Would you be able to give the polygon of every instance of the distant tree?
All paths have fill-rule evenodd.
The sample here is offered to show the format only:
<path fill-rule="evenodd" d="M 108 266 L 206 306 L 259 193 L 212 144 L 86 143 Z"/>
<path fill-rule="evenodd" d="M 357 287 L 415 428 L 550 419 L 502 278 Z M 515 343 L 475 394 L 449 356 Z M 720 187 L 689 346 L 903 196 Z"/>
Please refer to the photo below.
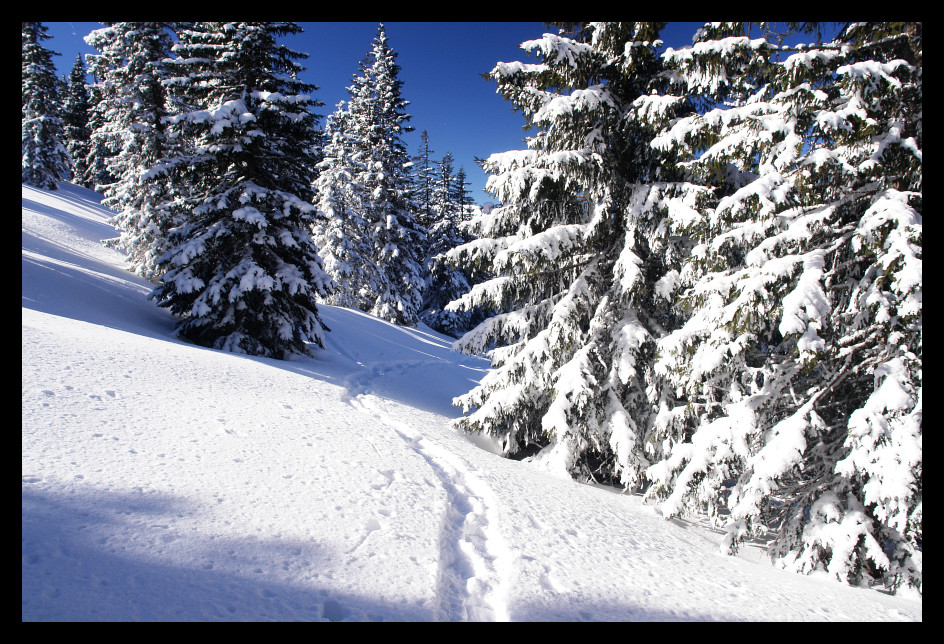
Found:
<path fill-rule="evenodd" d="M 448 152 L 436 164 L 438 168 L 433 186 L 433 219 L 428 232 L 428 248 L 424 264 L 428 273 L 422 317 L 425 323 L 435 330 L 456 337 L 472 327 L 474 315 L 468 312 L 461 313 L 443 310 L 447 304 L 467 293 L 471 287 L 468 277 L 455 265 L 445 258 L 446 252 L 471 240 L 460 228 L 460 204 L 456 202 L 456 176 L 453 170 L 453 156 Z"/>
<path fill-rule="evenodd" d="M 68 78 L 62 106 L 63 130 L 67 150 L 72 160 L 71 179 L 72 183 L 88 188 L 95 189 L 89 178 L 90 135 L 89 122 L 90 105 L 85 66 L 79 53 Z"/>
<path fill-rule="evenodd" d="M 57 54 L 41 45 L 42 41 L 51 38 L 47 33 L 48 28 L 40 22 L 22 22 L 22 110 L 21 148 L 22 182 L 35 187 L 56 191 L 58 182 L 69 177 L 71 160 L 65 146 L 58 79 L 52 57 Z"/>
<path fill-rule="evenodd" d="M 466 173 L 462 166 L 456 173 L 453 185 L 453 193 L 451 198 L 458 208 L 458 219 L 465 222 L 471 214 L 471 207 L 474 203 L 468 191 L 469 184 Z"/>
<path fill-rule="evenodd" d="M 412 197 L 417 206 L 417 219 L 421 226 L 428 228 L 433 222 L 433 188 L 435 181 L 435 169 L 432 157 L 433 151 L 429 145 L 428 133 L 424 130 L 420 135 L 421 141 L 417 155 L 412 158 L 412 178 L 413 184 Z"/>
<path fill-rule="evenodd" d="M 434 220 L 442 220 L 447 219 L 455 221 L 457 213 L 457 205 L 454 200 L 455 193 L 454 188 L 455 179 L 453 166 L 454 160 L 451 153 L 447 152 L 436 164 L 437 168 L 436 172 L 432 198 L 434 208 L 436 212 Z"/>
<path fill-rule="evenodd" d="M 152 295 L 179 318 L 178 334 L 198 344 L 226 351 L 281 358 L 293 353 L 310 354 L 309 342 L 323 348 L 324 327 L 315 300 L 328 294 L 331 284 L 310 234 L 317 213 L 313 205 L 312 180 L 316 159 L 316 116 L 309 109 L 320 104 L 309 96 L 314 87 L 296 79 L 302 67 L 295 61 L 305 56 L 277 43 L 278 37 L 302 31 L 295 23 L 208 22 L 180 32 L 173 65 L 177 72 L 165 82 L 182 104 L 202 107 L 169 118 L 170 134 L 192 141 L 192 150 L 163 162 L 173 180 L 186 186 L 185 198 L 174 206 L 180 224 L 169 232 L 170 249 L 161 259 L 162 283 Z"/>

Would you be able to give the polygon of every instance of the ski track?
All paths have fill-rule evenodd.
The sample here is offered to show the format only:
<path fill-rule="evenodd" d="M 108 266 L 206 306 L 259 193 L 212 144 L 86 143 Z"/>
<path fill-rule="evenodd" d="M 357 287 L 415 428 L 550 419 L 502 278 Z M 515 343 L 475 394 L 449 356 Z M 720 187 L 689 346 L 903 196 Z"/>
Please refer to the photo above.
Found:
<path fill-rule="evenodd" d="M 392 371 L 403 373 L 406 369 L 438 363 L 434 361 L 391 361 L 362 365 L 367 372 L 346 380 L 347 403 L 360 412 L 369 415 L 394 432 L 411 449 L 423 458 L 435 475 L 446 494 L 440 537 L 440 553 L 436 595 L 438 603 L 435 613 L 436 621 L 509 621 L 504 572 L 511 554 L 498 529 L 497 503 L 491 490 L 472 470 L 468 462 L 436 443 L 396 417 L 396 404 L 373 393 L 370 386 L 372 380 Z"/>

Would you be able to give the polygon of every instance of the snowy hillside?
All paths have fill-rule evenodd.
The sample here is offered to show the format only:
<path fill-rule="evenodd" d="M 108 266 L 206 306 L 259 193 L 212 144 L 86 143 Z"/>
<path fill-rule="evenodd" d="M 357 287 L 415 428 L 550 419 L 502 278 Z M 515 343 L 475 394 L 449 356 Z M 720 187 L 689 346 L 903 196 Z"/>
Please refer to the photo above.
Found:
<path fill-rule="evenodd" d="M 147 300 L 150 284 L 124 270 L 121 256 L 98 241 L 115 235 L 97 194 L 64 183 L 56 193 L 22 187 L 22 620 L 308 620 L 313 621 L 758 620 L 922 620 L 922 599 L 848 587 L 823 576 L 806 577 L 775 569 L 754 549 L 734 558 L 718 554 L 721 535 L 690 523 L 666 520 L 636 497 L 551 476 L 531 464 L 511 461 L 449 427 L 452 398 L 469 390 L 489 368 L 486 361 L 451 352 L 449 339 L 426 329 L 404 329 L 353 311 L 325 306 L 320 311 L 332 331 L 317 358 L 287 362 L 222 353 L 174 340 L 170 315 Z"/>

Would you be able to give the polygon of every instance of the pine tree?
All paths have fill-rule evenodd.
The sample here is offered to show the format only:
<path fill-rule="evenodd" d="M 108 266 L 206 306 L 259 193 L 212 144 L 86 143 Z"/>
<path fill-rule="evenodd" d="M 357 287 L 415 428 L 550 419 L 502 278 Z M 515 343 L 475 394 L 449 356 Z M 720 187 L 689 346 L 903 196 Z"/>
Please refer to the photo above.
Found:
<path fill-rule="evenodd" d="M 710 110 L 672 123 L 655 142 L 656 147 L 692 150 L 683 162 L 697 181 L 715 187 L 713 206 L 692 216 L 685 230 L 698 245 L 678 276 L 686 324 L 661 340 L 657 370 L 682 396 L 666 411 L 651 440 L 660 462 L 649 469 L 651 498 L 660 499 L 665 517 L 703 509 L 729 529 L 724 548 L 733 551 L 745 538 L 772 537 L 769 553 L 784 566 L 803 572 L 822 569 L 853 584 L 882 580 L 893 589 L 904 583 L 920 587 L 921 507 L 921 25 L 858 23 L 846 25 L 833 42 L 786 49 L 763 38 L 749 40 L 743 23 L 710 24 L 700 31 L 693 47 L 666 54 L 679 95 L 695 93 L 709 98 Z"/>
<path fill-rule="evenodd" d="M 654 107 L 647 98 L 665 82 L 657 41 L 661 23 L 567 24 L 561 33 L 526 42 L 521 47 L 538 55 L 537 63 L 498 63 L 492 72 L 500 93 L 524 114 L 535 134 L 528 139 L 528 149 L 493 155 L 482 166 L 491 174 L 486 187 L 503 205 L 468 222 L 477 239 L 450 252 L 449 257 L 478 276 L 489 277 L 448 308 L 463 311 L 479 305 L 497 313 L 459 340 L 458 346 L 471 354 L 490 349 L 494 368 L 474 390 L 456 400 L 468 414 L 456 423 L 465 430 L 486 432 L 503 440 L 505 454 L 521 458 L 542 450 L 537 459 L 552 469 L 587 480 L 618 481 L 628 487 L 640 485 L 647 462 L 643 455 L 643 438 L 657 406 L 648 396 L 655 342 L 674 322 L 656 302 L 659 286 L 684 258 L 684 241 L 670 235 L 670 220 L 676 213 L 692 211 L 704 191 L 684 181 L 667 158 L 649 144 L 655 132 L 646 115 Z M 683 104 L 659 105 L 667 119 L 682 114 Z"/>
<path fill-rule="evenodd" d="M 431 270 L 437 257 L 471 240 L 460 228 L 460 206 L 456 200 L 456 176 L 453 171 L 453 155 L 447 152 L 436 164 L 438 168 L 432 188 L 432 199 L 433 207 L 429 226 L 427 251 L 425 261 L 426 270 Z M 439 275 L 431 277 L 431 292 L 427 294 L 426 308 L 435 307 L 439 308 L 468 291 L 469 287 L 465 277 L 448 277 Z M 450 289 L 444 290 L 443 279 L 461 285 L 460 290 Z M 441 268 L 447 268 L 446 262 L 438 262 Z M 449 272 L 457 272 L 454 268 Z"/>
<path fill-rule="evenodd" d="M 770 38 L 748 38 L 745 23 L 710 23 L 696 33 L 693 46 L 655 56 L 657 24 L 569 24 L 570 35 L 547 35 L 523 47 L 542 52 L 539 64 L 499 63 L 493 72 L 501 90 L 538 130 L 527 150 L 490 157 L 489 190 L 505 204 L 470 222 L 482 237 L 449 255 L 492 276 L 451 307 L 488 302 L 500 313 L 459 341 L 469 352 L 490 349 L 496 369 L 458 403 L 473 411 L 457 425 L 502 437 L 508 454 L 541 452 L 538 460 L 582 478 L 614 477 L 642 488 L 667 518 L 688 512 L 703 513 L 728 530 L 727 553 L 750 537 L 772 537 L 768 552 L 781 565 L 804 573 L 821 568 L 849 583 L 921 586 L 921 337 L 921 25 L 901 23 L 851 23 L 831 43 L 786 47 Z M 821 32 L 821 25 L 791 25 Z"/>
<path fill-rule="evenodd" d="M 50 38 L 47 27 L 40 22 L 22 22 L 22 110 L 21 148 L 22 182 L 32 186 L 49 190 L 57 190 L 58 182 L 69 177 L 71 160 L 65 146 L 60 102 L 59 81 L 52 58 L 56 53 L 42 46 L 42 41 Z"/>
<path fill-rule="evenodd" d="M 309 109 L 319 104 L 307 93 L 317 88 L 296 79 L 302 68 L 296 61 L 306 56 L 277 43 L 277 37 L 302 31 L 295 23 L 233 23 L 211 22 L 182 30 L 174 49 L 176 74 L 165 82 L 182 103 L 201 107 L 169 118 L 171 134 L 192 141 L 193 151 L 164 161 L 175 181 L 187 186 L 186 200 L 176 205 L 181 224 L 169 232 L 170 250 L 159 260 L 166 271 L 152 297 L 179 317 L 178 332 L 195 343 L 227 351 L 282 358 L 292 353 L 309 354 L 308 342 L 323 348 L 324 327 L 317 310 L 316 297 L 327 295 L 331 284 L 310 235 L 316 214 L 311 187 L 316 156 L 316 116 Z"/>
<path fill-rule="evenodd" d="M 432 198 L 433 206 L 436 212 L 434 220 L 455 220 L 457 209 L 453 199 L 454 193 L 454 183 L 453 156 L 448 151 L 436 164 L 437 168 Z"/>
<path fill-rule="evenodd" d="M 63 119 L 63 132 L 67 150 L 72 161 L 71 178 L 72 183 L 88 188 L 95 189 L 89 180 L 89 142 L 90 138 L 89 117 L 90 106 L 85 67 L 82 61 L 81 55 L 77 55 L 68 79 L 62 107 Z"/>
<path fill-rule="evenodd" d="M 158 165 L 162 159 L 171 156 L 179 144 L 168 140 L 164 119 L 171 114 L 164 85 L 167 74 L 164 61 L 169 57 L 176 23 L 158 22 L 115 22 L 91 33 L 84 39 L 101 53 L 88 57 L 96 79 L 95 87 L 101 98 L 97 105 L 99 116 L 93 136 L 99 144 L 112 150 L 106 161 L 113 182 L 101 187 L 105 197 L 102 203 L 118 213 L 110 222 L 120 231 L 120 236 L 108 244 L 125 251 L 130 270 L 148 279 L 159 280 L 158 259 L 166 249 L 166 235 L 172 224 L 167 206 L 173 199 L 174 187 Z"/>
<path fill-rule="evenodd" d="M 368 53 L 359 64 L 359 72 L 348 89 L 350 96 L 346 120 L 359 170 L 351 181 L 361 188 L 365 197 L 357 215 L 363 219 L 367 238 L 370 244 L 370 257 L 377 270 L 369 281 L 347 285 L 370 303 L 361 310 L 393 323 L 409 326 L 416 325 L 422 303 L 424 279 L 422 263 L 426 235 L 416 220 L 417 207 L 410 195 L 410 160 L 401 136 L 412 129 L 406 125 L 411 116 L 404 111 L 409 102 L 402 97 L 396 53 L 389 47 L 382 23 Z"/>

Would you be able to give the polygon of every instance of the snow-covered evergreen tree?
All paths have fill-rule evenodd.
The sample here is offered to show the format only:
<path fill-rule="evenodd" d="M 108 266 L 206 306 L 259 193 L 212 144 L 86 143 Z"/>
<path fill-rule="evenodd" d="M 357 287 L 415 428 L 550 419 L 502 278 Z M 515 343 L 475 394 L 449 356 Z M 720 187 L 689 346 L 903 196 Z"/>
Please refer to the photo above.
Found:
<path fill-rule="evenodd" d="M 108 169 L 108 159 L 115 154 L 110 141 L 101 135 L 104 131 L 105 119 L 102 90 L 93 73 L 93 81 L 87 86 L 89 93 L 89 112 L 88 127 L 90 134 L 88 157 L 86 164 L 86 174 L 84 178 L 84 184 L 94 190 L 103 191 L 105 187 L 115 182 L 115 178 Z"/>
<path fill-rule="evenodd" d="M 454 194 L 454 182 L 453 155 L 448 151 L 436 164 L 435 180 L 432 197 L 432 203 L 436 213 L 434 221 L 446 219 L 454 220 L 457 208 L 453 200 Z"/>
<path fill-rule="evenodd" d="M 373 248 L 372 255 L 383 279 L 383 284 L 358 284 L 357 289 L 364 290 L 373 303 L 366 312 L 397 324 L 411 326 L 416 324 L 422 303 L 424 277 L 422 263 L 426 235 L 416 220 L 416 205 L 410 197 L 410 159 L 401 136 L 410 129 L 407 124 L 411 116 L 404 110 L 409 102 L 402 97 L 396 53 L 389 46 L 384 27 L 381 23 L 368 55 L 359 65 L 360 72 L 349 89 L 348 123 L 362 170 L 353 180 L 365 190 L 364 212 L 358 214 L 365 219 L 367 233 Z"/>
<path fill-rule="evenodd" d="M 317 208 L 320 214 L 313 226 L 313 237 L 324 263 L 325 272 L 335 281 L 335 288 L 325 300 L 332 305 L 368 311 L 375 304 L 372 295 L 383 285 L 383 278 L 373 257 L 373 251 L 365 217 L 367 197 L 362 186 L 354 180 L 363 173 L 362 155 L 348 129 L 349 117 L 343 101 L 325 123 L 323 158 L 318 167 L 319 173 L 314 184 Z"/>
<path fill-rule="evenodd" d="M 484 317 L 480 309 L 459 312 L 444 310 L 445 305 L 467 293 L 472 288 L 468 276 L 459 268 L 447 260 L 444 253 L 472 239 L 459 225 L 471 212 L 471 201 L 467 189 L 468 184 L 464 170 L 453 173 L 453 155 L 447 152 L 438 162 L 433 160 L 427 132 L 421 133 L 421 142 L 418 154 L 413 157 L 413 196 L 418 208 L 418 220 L 426 232 L 427 240 L 423 263 L 426 279 L 421 318 L 431 328 L 445 334 L 458 337 L 477 325 Z"/>
<path fill-rule="evenodd" d="M 624 485 L 640 484 L 666 517 L 701 511 L 728 528 L 727 551 L 751 536 L 771 536 L 770 555 L 784 566 L 803 572 L 821 568 L 850 583 L 921 584 L 921 445 L 921 160 L 922 156 L 921 25 L 901 23 L 852 23 L 830 44 L 786 47 L 768 38 L 748 38 L 744 23 L 712 23 L 699 30 L 692 46 L 657 54 L 658 24 L 590 24 L 523 44 L 541 55 L 537 64 L 500 63 L 493 72 L 500 88 L 539 130 L 525 150 L 490 157 L 489 190 L 505 204 L 470 222 L 481 238 L 449 253 L 452 258 L 494 275 L 450 307 L 489 302 L 499 313 L 458 342 L 467 351 L 491 349 L 495 368 L 474 391 L 456 400 L 470 413 L 457 425 L 500 436 L 509 455 L 544 448 L 538 459 L 579 477 L 619 477 Z"/>
<path fill-rule="evenodd" d="M 108 243 L 125 251 L 130 270 L 148 279 L 157 280 L 160 275 L 158 259 L 166 249 L 166 235 L 172 224 L 168 206 L 173 200 L 174 184 L 168 181 L 158 164 L 182 144 L 168 139 L 164 119 L 171 114 L 164 84 L 167 74 L 165 60 L 169 57 L 176 23 L 158 22 L 114 22 L 87 35 L 85 41 L 101 53 L 87 56 L 96 80 L 95 87 L 101 97 L 96 108 L 99 113 L 94 137 L 100 145 L 113 151 L 106 160 L 113 182 L 100 188 L 106 196 L 102 203 L 117 212 L 111 222 L 120 232 L 120 236 Z"/>
<path fill-rule="evenodd" d="M 702 28 L 692 47 L 666 53 L 676 93 L 705 96 L 712 108 L 672 123 L 654 142 L 655 147 L 692 150 L 683 163 L 695 180 L 715 188 L 714 207 L 693 214 L 684 231 L 698 244 L 674 281 L 687 323 L 660 340 L 657 370 L 680 396 L 653 427 L 650 497 L 662 500 L 663 515 L 704 510 L 728 527 L 727 549 L 750 537 L 772 535 L 771 556 L 787 567 L 805 572 L 821 568 L 853 584 L 882 579 L 893 589 L 903 583 L 921 587 L 921 200 L 921 25 L 860 23 L 846 25 L 833 42 L 785 48 L 763 38 L 749 39 L 742 23 L 717 23 Z"/>
<path fill-rule="evenodd" d="M 469 183 L 464 168 L 460 166 L 459 170 L 456 172 L 453 184 L 453 189 L 452 200 L 458 208 L 458 217 L 459 221 L 466 221 L 471 214 L 471 208 L 473 201 L 468 191 Z"/>
<path fill-rule="evenodd" d="M 72 161 L 71 182 L 87 188 L 95 189 L 89 179 L 89 160 L 90 140 L 89 115 L 90 105 L 85 66 L 79 53 L 76 59 L 67 81 L 67 86 L 62 106 L 63 131 L 67 150 Z"/>
<path fill-rule="evenodd" d="M 446 305 L 469 292 L 471 288 L 470 278 L 444 255 L 449 251 L 472 240 L 461 227 L 461 206 L 456 200 L 458 193 L 456 189 L 457 178 L 453 170 L 453 156 L 448 152 L 435 164 L 439 167 L 434 178 L 431 200 L 433 205 L 428 233 L 428 243 L 425 264 L 428 276 L 425 292 L 423 320 L 429 327 L 456 338 L 469 330 L 484 318 L 480 309 L 459 312 L 445 310 Z"/>
<path fill-rule="evenodd" d="M 70 176 L 71 159 L 66 148 L 61 115 L 59 84 L 52 56 L 57 54 L 40 44 L 49 37 L 47 27 L 39 22 L 22 22 L 22 118 L 21 141 L 22 182 L 32 186 L 49 190 L 56 190 L 58 182 Z"/>
<path fill-rule="evenodd" d="M 498 312 L 461 339 L 456 346 L 471 353 L 490 349 L 494 368 L 474 390 L 456 400 L 470 414 L 456 421 L 459 427 L 501 437 L 506 455 L 528 455 L 542 449 L 539 459 L 552 469 L 590 480 L 617 480 L 630 487 L 640 484 L 648 463 L 643 456 L 643 437 L 657 406 L 647 390 L 656 340 L 670 330 L 674 320 L 656 302 L 660 284 L 681 267 L 684 241 L 671 235 L 671 220 L 692 211 L 703 191 L 680 180 L 666 156 L 649 144 L 655 133 L 647 114 L 659 109 L 666 119 L 685 106 L 649 100 L 664 81 L 658 39 L 661 23 L 567 24 L 560 32 L 526 42 L 521 47 L 538 55 L 535 63 L 498 63 L 492 72 L 500 91 L 536 130 L 525 150 L 492 155 L 482 166 L 491 174 L 486 188 L 504 204 L 468 222 L 477 239 L 450 252 L 448 257 L 487 279 L 448 307 L 459 311 L 478 305 Z"/>
<path fill-rule="evenodd" d="M 421 226 L 428 229 L 433 221 L 433 189 L 435 182 L 435 169 L 427 131 L 424 130 L 420 135 L 421 141 L 418 152 L 412 159 L 412 197 L 417 206 L 417 219 Z"/>
<path fill-rule="evenodd" d="M 311 227 L 317 214 L 313 205 L 312 174 L 318 159 L 314 146 L 318 138 L 310 86 L 298 80 L 300 54 L 278 43 L 277 38 L 302 31 L 295 23 L 210 22 L 182 30 L 174 48 L 176 73 L 166 84 L 186 104 L 201 107 L 169 118 L 170 134 L 192 141 L 192 152 L 164 160 L 173 180 L 187 186 L 186 200 L 175 205 L 181 224 L 169 232 L 170 249 L 160 260 L 165 273 L 153 297 L 180 318 L 178 333 L 199 344 L 228 351 L 281 358 L 291 353 L 310 354 L 309 343 L 322 347 L 324 327 L 318 313 L 315 297 L 327 295 L 331 283 L 311 238 Z"/>

